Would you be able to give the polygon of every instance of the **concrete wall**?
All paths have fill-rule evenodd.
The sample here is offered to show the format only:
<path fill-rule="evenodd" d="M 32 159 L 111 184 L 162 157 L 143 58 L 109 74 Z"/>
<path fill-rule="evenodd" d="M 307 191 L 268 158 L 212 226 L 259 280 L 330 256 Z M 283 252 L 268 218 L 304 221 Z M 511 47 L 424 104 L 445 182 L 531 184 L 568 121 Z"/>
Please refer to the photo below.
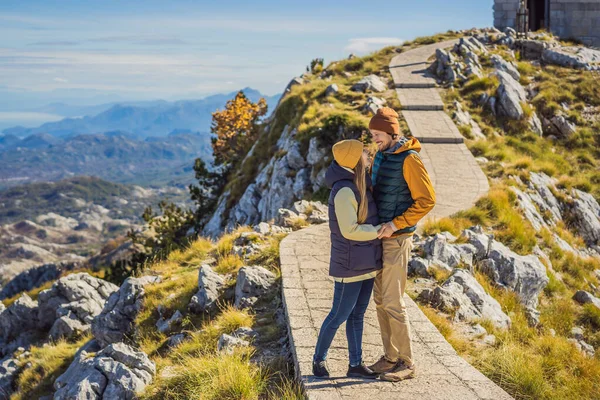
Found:
<path fill-rule="evenodd" d="M 508 27 L 515 28 L 516 24 L 516 17 L 517 11 L 519 7 L 519 0 L 495 0 L 493 8 L 494 12 L 494 26 L 499 29 L 502 30 Z"/>
<path fill-rule="evenodd" d="M 596 46 L 600 47 L 600 0 L 551 0 L 550 5 L 550 30 L 555 34 L 563 38 L 575 38 L 590 46 Z"/>

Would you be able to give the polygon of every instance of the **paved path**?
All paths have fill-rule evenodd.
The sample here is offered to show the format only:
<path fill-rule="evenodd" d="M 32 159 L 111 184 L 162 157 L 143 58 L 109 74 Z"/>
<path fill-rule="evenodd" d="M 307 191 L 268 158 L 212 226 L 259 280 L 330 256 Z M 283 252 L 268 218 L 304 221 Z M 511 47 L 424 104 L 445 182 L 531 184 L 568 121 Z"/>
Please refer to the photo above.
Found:
<path fill-rule="evenodd" d="M 460 357 L 409 297 L 405 299 L 412 331 L 414 352 L 419 374 L 414 379 L 398 383 L 353 380 L 344 377 L 348 360 L 344 325 L 339 329 L 328 357 L 328 364 L 335 379 L 328 381 L 315 380 L 312 376 L 311 362 L 318 331 L 331 306 L 334 283 L 328 275 L 330 239 L 328 225 L 316 225 L 291 234 L 280 243 L 283 296 L 289 323 L 289 331 L 297 373 L 305 386 L 309 399 L 369 399 L 440 399 L 449 400 L 492 399 L 496 400 L 511 399 L 509 395 Z M 487 179 L 466 147 L 458 130 L 450 118 L 441 109 L 443 105 L 433 78 L 427 75 L 428 60 L 437 48 L 452 47 L 455 40 L 417 48 L 394 57 L 390 65 L 406 120 L 412 133 L 423 142 L 421 155 L 430 174 L 437 194 L 437 205 L 429 215 L 437 218 L 450 215 L 460 210 L 468 208 L 489 189 Z M 373 362 L 381 355 L 382 347 L 374 305 L 372 300 L 365 317 L 364 358 L 367 362 Z"/>
<path fill-rule="evenodd" d="M 390 70 L 397 88 L 396 90 L 402 107 L 402 113 L 413 136 L 417 137 L 422 143 L 421 155 L 433 182 L 436 192 L 437 204 L 433 211 L 429 214 L 427 218 L 440 218 L 471 207 L 477 199 L 488 192 L 489 185 L 485 175 L 464 143 L 463 137 L 452 120 L 443 110 L 443 103 L 436 87 L 436 80 L 426 71 L 437 48 L 448 48 L 453 46 L 458 40 L 451 40 L 421 47 L 401 53 L 393 58 L 390 63 Z"/>
<path fill-rule="evenodd" d="M 348 360 L 345 326 L 340 327 L 328 355 L 328 365 L 334 379 L 326 381 L 315 379 L 312 375 L 312 357 L 319 329 L 332 304 L 333 282 L 328 276 L 330 242 L 328 224 L 314 226 L 292 233 L 282 241 L 280 251 L 284 302 L 288 318 L 290 339 L 297 372 L 305 387 L 309 400 L 366 399 L 370 400 L 397 399 L 421 400 L 426 399 L 461 400 L 490 399 L 497 400 L 512 399 L 509 395 L 461 358 L 409 297 L 405 298 L 412 332 L 413 348 L 418 370 L 417 378 L 397 383 L 378 381 L 367 381 L 345 378 Z M 374 303 L 371 301 L 365 317 L 365 327 L 363 343 L 363 357 L 367 363 L 376 361 L 383 352 Z"/>

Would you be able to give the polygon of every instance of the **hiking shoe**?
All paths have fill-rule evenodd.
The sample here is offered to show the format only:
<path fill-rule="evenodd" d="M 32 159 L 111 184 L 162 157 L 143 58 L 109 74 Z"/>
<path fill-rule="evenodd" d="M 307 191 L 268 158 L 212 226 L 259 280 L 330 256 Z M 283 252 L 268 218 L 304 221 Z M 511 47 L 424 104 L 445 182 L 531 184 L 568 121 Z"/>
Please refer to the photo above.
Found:
<path fill-rule="evenodd" d="M 363 363 L 359 364 L 361 365 L 355 366 L 349 366 L 347 373 L 347 377 L 356 378 L 371 379 L 375 379 L 380 375 L 374 372 Z"/>
<path fill-rule="evenodd" d="M 330 377 L 329 371 L 327 369 L 325 361 L 321 361 L 317 362 L 313 361 L 313 375 L 318 378 L 322 378 L 327 379 Z"/>
<path fill-rule="evenodd" d="M 369 365 L 369 369 L 378 374 L 379 374 L 392 371 L 397 365 L 397 362 L 392 362 L 388 360 L 387 360 L 385 356 L 382 356 L 376 363 L 370 366 Z"/>
<path fill-rule="evenodd" d="M 415 377 L 416 372 L 414 363 L 410 366 L 406 365 L 405 361 L 399 361 L 396 366 L 392 371 L 384 373 L 380 375 L 380 379 L 385 381 L 396 382 L 401 381 L 406 379 L 410 379 Z"/>

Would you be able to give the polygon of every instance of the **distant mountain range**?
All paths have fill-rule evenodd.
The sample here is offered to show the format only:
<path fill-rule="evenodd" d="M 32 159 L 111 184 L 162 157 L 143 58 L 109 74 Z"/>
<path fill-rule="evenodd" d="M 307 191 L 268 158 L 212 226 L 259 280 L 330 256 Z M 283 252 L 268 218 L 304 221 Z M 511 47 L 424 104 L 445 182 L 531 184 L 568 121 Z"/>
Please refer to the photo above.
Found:
<path fill-rule="evenodd" d="M 213 112 L 217 109 L 223 108 L 227 100 L 233 98 L 236 92 L 225 94 L 218 94 L 198 100 L 184 100 L 173 102 L 161 101 L 113 103 L 93 106 L 74 106 L 58 103 L 29 110 L 32 111 L 72 116 L 59 121 L 46 123 L 36 128 L 15 127 L 4 129 L 2 134 L 23 137 L 39 134 L 46 134 L 56 137 L 67 137 L 82 134 L 94 134 L 117 130 L 127 132 L 141 138 L 152 136 L 165 136 L 175 130 L 181 130 L 199 132 L 209 132 Z M 256 101 L 261 97 L 265 97 L 270 111 L 274 108 L 280 96 L 265 96 L 253 88 L 244 88 L 244 92 L 252 101 Z"/>
<path fill-rule="evenodd" d="M 58 103 L 36 111 L 51 113 L 69 113 L 101 111 L 95 115 L 78 118 L 66 118 L 56 122 L 46 123 L 36 128 L 17 127 L 5 129 L 0 137 L 0 188 L 34 182 L 54 181 L 80 175 L 92 175 L 115 182 L 148 185 L 185 185 L 193 180 L 193 160 L 198 157 L 210 162 L 212 156 L 210 126 L 213 112 L 224 107 L 227 101 L 235 96 L 236 92 L 221 94 L 198 100 L 136 102 L 77 107 Z M 244 88 L 244 93 L 253 101 L 265 97 L 270 110 L 274 109 L 280 96 L 265 96 L 252 88 Z"/>
<path fill-rule="evenodd" d="M 173 133 L 164 137 L 152 137 L 141 140 L 130 134 L 118 131 L 101 134 L 80 135 L 60 138 L 44 133 L 33 134 L 22 139 L 9 135 L 0 138 L 0 188 L 24 183 L 54 181 L 79 175 L 92 175 L 115 182 L 144 184 L 145 185 L 186 184 L 193 179 L 192 165 L 195 157 L 211 160 L 210 134 L 197 132 Z"/>

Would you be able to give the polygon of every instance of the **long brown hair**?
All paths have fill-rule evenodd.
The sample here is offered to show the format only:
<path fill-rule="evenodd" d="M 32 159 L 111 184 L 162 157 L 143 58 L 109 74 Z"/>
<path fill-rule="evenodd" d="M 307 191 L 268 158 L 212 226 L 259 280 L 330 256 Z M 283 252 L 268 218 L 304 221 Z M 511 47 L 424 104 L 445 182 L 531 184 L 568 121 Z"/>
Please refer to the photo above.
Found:
<path fill-rule="evenodd" d="M 354 182 L 358 189 L 360 196 L 360 203 L 359 203 L 357 219 L 358 223 L 361 224 L 365 222 L 368 216 L 368 203 L 366 191 L 367 190 L 366 179 L 366 166 L 363 160 L 362 155 L 354 169 Z"/>

